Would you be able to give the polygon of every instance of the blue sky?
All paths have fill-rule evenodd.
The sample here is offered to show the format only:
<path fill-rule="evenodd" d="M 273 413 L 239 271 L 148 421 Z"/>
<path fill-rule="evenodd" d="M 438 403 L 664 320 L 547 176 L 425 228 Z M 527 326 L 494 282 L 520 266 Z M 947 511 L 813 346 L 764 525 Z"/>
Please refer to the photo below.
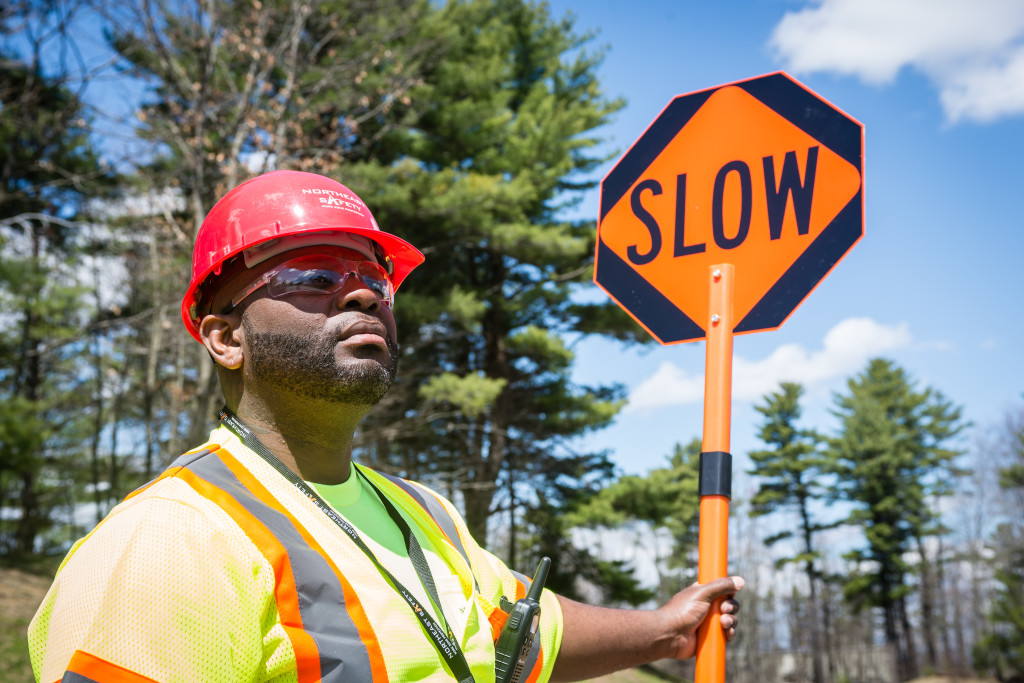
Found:
<path fill-rule="evenodd" d="M 891 358 L 922 386 L 934 387 L 961 407 L 974 426 L 961 442 L 966 448 L 1024 401 L 1024 362 L 1021 351 L 1024 280 L 1024 166 L 1024 4 L 1016 0 L 746 0 L 739 2 L 552 0 L 552 15 L 575 14 L 577 32 L 598 31 L 592 45 L 608 49 L 599 73 L 606 95 L 626 98 L 627 106 L 603 132 L 609 149 L 623 153 L 674 96 L 782 70 L 865 125 L 865 236 L 779 330 L 735 337 L 732 453 L 741 454 L 761 446 L 754 435 L 760 417 L 752 407 L 782 379 L 805 384 L 805 425 L 831 429 L 832 395 L 874 355 Z M 589 447 L 611 449 L 613 459 L 624 472 L 641 473 L 663 464 L 674 443 L 702 435 L 704 343 L 628 348 L 606 340 L 588 339 L 577 346 L 576 380 L 583 383 L 623 383 L 631 400 L 613 426 L 586 439 Z M 597 218 L 598 191 L 588 193 L 579 212 Z M 593 174 L 600 180 L 617 161 L 618 156 Z"/>

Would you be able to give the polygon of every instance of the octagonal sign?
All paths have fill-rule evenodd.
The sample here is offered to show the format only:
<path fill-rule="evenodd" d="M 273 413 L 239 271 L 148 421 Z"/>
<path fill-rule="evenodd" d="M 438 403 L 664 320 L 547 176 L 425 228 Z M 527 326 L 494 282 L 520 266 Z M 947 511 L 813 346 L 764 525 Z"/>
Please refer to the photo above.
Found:
<path fill-rule="evenodd" d="M 675 97 L 602 181 L 594 281 L 663 345 L 705 339 L 708 320 L 709 266 L 734 264 L 733 317 L 735 334 L 776 329 L 863 235 L 863 126 L 782 72 Z"/>

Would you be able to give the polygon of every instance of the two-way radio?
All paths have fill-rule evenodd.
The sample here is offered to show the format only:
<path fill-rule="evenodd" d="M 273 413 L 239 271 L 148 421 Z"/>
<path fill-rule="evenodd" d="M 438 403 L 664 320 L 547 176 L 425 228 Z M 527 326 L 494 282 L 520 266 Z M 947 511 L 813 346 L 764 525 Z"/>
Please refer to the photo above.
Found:
<path fill-rule="evenodd" d="M 540 602 L 541 595 L 551 562 L 550 558 L 544 556 L 539 563 L 527 595 L 515 603 L 509 616 L 501 630 L 495 649 L 495 683 L 519 683 L 524 667 L 538 628 L 541 609 Z"/>

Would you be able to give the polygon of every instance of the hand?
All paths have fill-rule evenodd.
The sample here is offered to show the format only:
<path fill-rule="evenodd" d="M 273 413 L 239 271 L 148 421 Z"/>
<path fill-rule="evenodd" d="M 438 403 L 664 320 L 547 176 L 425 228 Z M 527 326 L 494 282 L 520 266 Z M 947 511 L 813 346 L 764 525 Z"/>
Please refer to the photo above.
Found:
<path fill-rule="evenodd" d="M 728 577 L 714 580 L 706 584 L 693 584 L 675 595 L 662 607 L 658 610 L 668 621 L 670 630 L 675 636 L 669 657 L 677 659 L 688 659 L 695 656 L 697 640 L 696 631 L 708 615 L 715 600 L 725 598 L 722 603 L 720 621 L 727 643 L 735 637 L 738 618 L 739 604 L 734 598 L 735 593 L 742 589 L 745 583 L 741 577 Z"/>

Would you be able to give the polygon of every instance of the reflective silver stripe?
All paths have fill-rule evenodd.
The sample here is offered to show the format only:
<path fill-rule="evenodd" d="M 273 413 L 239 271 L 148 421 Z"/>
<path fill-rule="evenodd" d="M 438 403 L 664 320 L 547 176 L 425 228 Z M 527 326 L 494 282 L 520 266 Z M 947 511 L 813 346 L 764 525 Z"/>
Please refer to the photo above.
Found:
<path fill-rule="evenodd" d="M 409 482 L 403 479 L 374 470 L 378 474 L 384 477 L 410 495 L 428 513 L 451 543 L 466 561 L 467 566 L 472 567 L 470 558 L 460 539 L 454 520 L 447 509 L 431 495 L 422 492 Z"/>
<path fill-rule="evenodd" d="M 532 579 L 529 577 L 513 569 L 509 569 L 510 573 L 521 583 L 524 585 L 524 589 L 527 593 L 532 583 Z"/>
<path fill-rule="evenodd" d="M 361 639 L 357 628 L 346 609 L 342 588 L 337 577 L 322 555 L 307 544 L 293 524 L 286 516 L 262 502 L 243 485 L 219 458 L 214 456 L 194 459 L 187 467 L 191 472 L 230 495 L 271 532 L 286 550 L 294 576 L 303 628 L 315 642 L 320 656 L 321 679 L 326 682 L 373 681 L 368 651 Z"/>
<path fill-rule="evenodd" d="M 169 465 L 168 469 L 172 469 L 178 467 L 187 467 L 192 463 L 211 453 L 211 449 L 203 449 L 192 453 L 187 453 L 180 456 Z"/>
<path fill-rule="evenodd" d="M 65 672 L 60 680 L 60 683 L 102 683 L 95 680 L 74 672 Z"/>
<path fill-rule="evenodd" d="M 203 449 L 192 453 L 188 453 L 181 455 L 172 462 L 164 471 L 181 467 L 186 467 L 191 463 L 200 458 L 210 453 L 210 449 Z M 147 482 L 126 496 L 130 497 L 139 493 L 153 484 L 156 480 L 155 479 Z"/>

